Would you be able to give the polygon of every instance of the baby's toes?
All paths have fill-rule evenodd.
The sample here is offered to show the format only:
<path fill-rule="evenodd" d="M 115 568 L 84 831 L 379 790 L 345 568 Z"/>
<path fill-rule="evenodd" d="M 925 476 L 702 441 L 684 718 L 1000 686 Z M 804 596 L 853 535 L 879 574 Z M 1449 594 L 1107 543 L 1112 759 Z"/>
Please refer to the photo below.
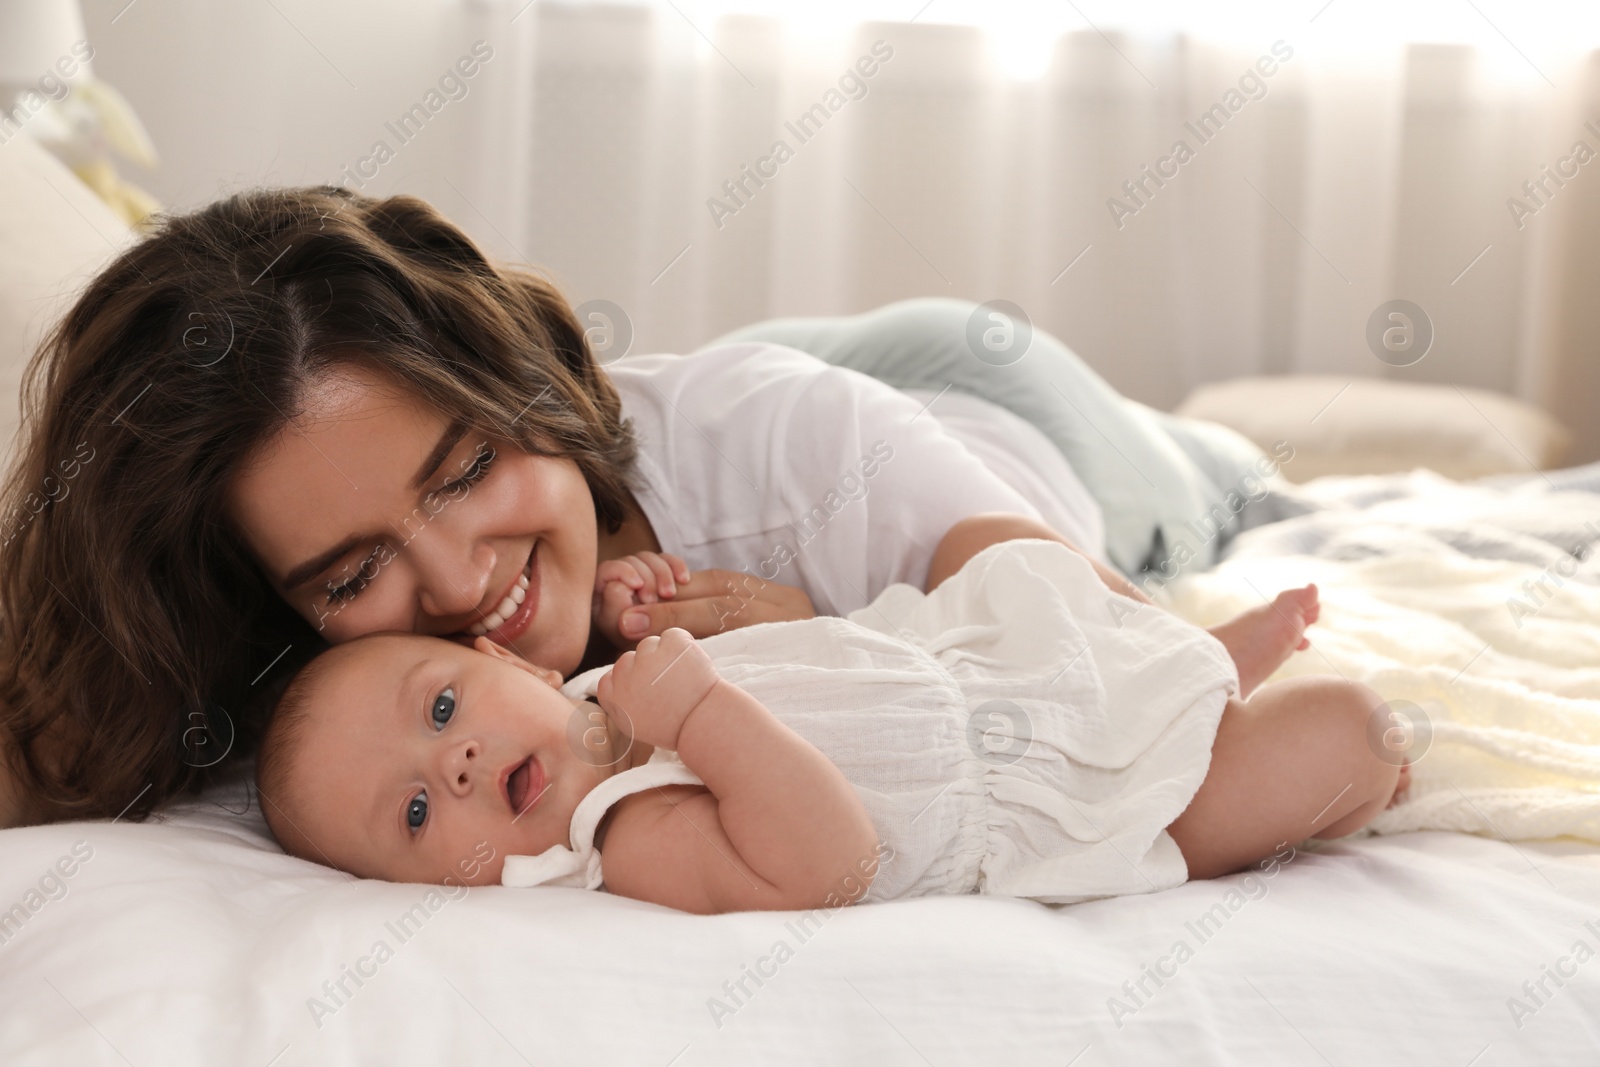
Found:
<path fill-rule="evenodd" d="M 1303 590 L 1288 590 L 1279 594 L 1273 604 L 1275 614 L 1281 619 L 1287 620 L 1295 625 L 1298 630 L 1305 619 L 1306 610 L 1302 597 Z"/>
<path fill-rule="evenodd" d="M 1284 595 L 1291 598 L 1304 625 L 1315 623 L 1320 616 L 1321 605 L 1316 585 L 1309 585 L 1302 588 L 1290 591 Z"/>

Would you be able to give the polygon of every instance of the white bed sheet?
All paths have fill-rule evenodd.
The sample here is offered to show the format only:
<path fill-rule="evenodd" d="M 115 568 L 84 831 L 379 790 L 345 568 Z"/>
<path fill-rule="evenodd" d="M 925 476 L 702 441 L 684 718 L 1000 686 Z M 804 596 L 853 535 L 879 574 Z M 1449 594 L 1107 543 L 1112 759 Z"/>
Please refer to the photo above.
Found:
<path fill-rule="evenodd" d="M 258 1067 L 333 1063 L 634 1064 L 682 1067 L 718 1063 L 1069 1064 L 1219 1063 L 1592 1064 L 1600 1059 L 1600 957 L 1588 960 L 1532 1013 L 1515 1020 L 1507 1001 L 1571 953 L 1577 940 L 1600 952 L 1600 850 L 1572 841 L 1512 844 L 1452 833 L 1418 833 L 1351 841 L 1300 854 L 1227 903 L 1244 876 L 1062 908 L 995 898 L 937 898 L 849 909 L 818 920 L 802 942 L 788 913 L 696 917 L 582 890 L 477 888 L 437 908 L 403 942 L 390 925 L 428 893 L 427 887 L 361 882 L 280 854 L 240 786 L 175 808 L 161 823 L 76 823 L 0 833 L 0 906 L 17 901 L 78 841 L 94 853 L 0 950 L 0 1061 L 9 1064 L 232 1064 Z M 1182 938 L 1192 951 L 1131 1014 L 1114 1020 L 1108 1001 L 1155 963 Z M 394 955 L 361 967 L 371 975 L 339 1006 L 321 990 L 384 940 Z M 723 988 L 757 966 L 771 975 L 736 1003 Z M 1190 925 L 1218 903 L 1224 910 L 1203 942 Z M 334 1012 L 317 1016 L 310 1001 L 319 995 Z M 735 1010 L 716 1018 L 711 997 Z"/>

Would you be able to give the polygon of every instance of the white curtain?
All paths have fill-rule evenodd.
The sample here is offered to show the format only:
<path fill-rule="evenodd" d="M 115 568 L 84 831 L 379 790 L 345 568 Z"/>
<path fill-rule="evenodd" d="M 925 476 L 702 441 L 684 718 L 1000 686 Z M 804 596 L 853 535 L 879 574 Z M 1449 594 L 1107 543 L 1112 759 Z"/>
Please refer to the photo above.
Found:
<path fill-rule="evenodd" d="M 180 209 L 246 184 L 360 180 L 368 193 L 412 192 L 432 200 L 497 254 L 540 263 L 578 300 L 608 299 L 625 309 L 635 332 L 633 350 L 687 351 L 724 331 L 769 316 L 850 313 L 916 294 L 1012 300 L 1132 397 L 1169 409 L 1200 383 L 1245 374 L 1312 373 L 1454 383 L 1502 390 L 1547 406 L 1579 435 L 1572 461 L 1600 458 L 1600 301 L 1600 162 L 1578 161 L 1575 143 L 1600 154 L 1600 87 L 1592 26 L 1563 21 L 1560 6 L 1462 4 L 1439 26 L 1389 3 L 1280 4 L 1225 22 L 1202 10 L 1133 21 L 1111 4 L 1050 5 L 1047 16 L 997 5 L 969 26 L 944 21 L 943 0 L 879 21 L 804 19 L 689 4 L 468 3 L 285 0 L 227 7 L 191 1 L 88 10 L 98 73 L 127 94 L 165 156 L 161 173 L 137 178 Z M 1401 369 L 1379 362 L 1365 340 L 1369 315 L 1396 297 L 1421 305 L 1436 331 L 1426 359 Z M 494 52 L 404 145 L 389 128 L 481 39 Z M 353 170 L 381 139 L 395 152 L 369 179 Z M 1169 155 L 1180 139 L 1194 153 L 1180 164 Z M 762 163 L 781 139 L 790 155 Z M 1158 187 L 1144 166 L 1171 174 Z"/>

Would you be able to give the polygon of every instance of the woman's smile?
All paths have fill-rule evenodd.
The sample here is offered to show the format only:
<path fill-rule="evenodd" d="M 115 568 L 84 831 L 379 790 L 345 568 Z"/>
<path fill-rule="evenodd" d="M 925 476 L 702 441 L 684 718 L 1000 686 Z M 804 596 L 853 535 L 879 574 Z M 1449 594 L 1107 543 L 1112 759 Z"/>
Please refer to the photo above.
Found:
<path fill-rule="evenodd" d="M 540 588 L 537 540 L 527 562 L 493 609 L 485 613 L 481 619 L 467 627 L 467 633 L 473 636 L 487 636 L 497 643 L 507 647 L 526 630 L 537 613 Z"/>

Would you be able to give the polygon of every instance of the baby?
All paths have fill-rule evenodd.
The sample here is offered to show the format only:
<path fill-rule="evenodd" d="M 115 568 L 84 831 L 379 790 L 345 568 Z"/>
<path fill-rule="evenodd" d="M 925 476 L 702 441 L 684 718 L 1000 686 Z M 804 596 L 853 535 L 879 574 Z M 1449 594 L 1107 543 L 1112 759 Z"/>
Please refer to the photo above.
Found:
<path fill-rule="evenodd" d="M 1362 685 L 1321 677 L 1278 682 L 1241 701 L 1238 670 L 1218 638 L 1165 612 L 1110 591 L 1083 557 L 1055 542 L 1026 540 L 988 546 L 928 594 L 897 584 L 850 616 L 756 625 L 698 641 L 675 629 L 567 682 L 481 637 L 470 647 L 414 634 L 380 633 L 336 646 L 307 665 L 287 688 L 263 739 L 257 773 L 263 811 L 287 851 L 364 877 L 435 883 L 585 886 L 697 913 L 814 907 L 927 894 L 981 892 L 1060 902 L 1155 890 L 1243 869 L 1290 842 L 1347 835 L 1362 826 L 1404 788 L 1404 771 L 1369 748 L 1366 728 L 1382 699 Z"/>

